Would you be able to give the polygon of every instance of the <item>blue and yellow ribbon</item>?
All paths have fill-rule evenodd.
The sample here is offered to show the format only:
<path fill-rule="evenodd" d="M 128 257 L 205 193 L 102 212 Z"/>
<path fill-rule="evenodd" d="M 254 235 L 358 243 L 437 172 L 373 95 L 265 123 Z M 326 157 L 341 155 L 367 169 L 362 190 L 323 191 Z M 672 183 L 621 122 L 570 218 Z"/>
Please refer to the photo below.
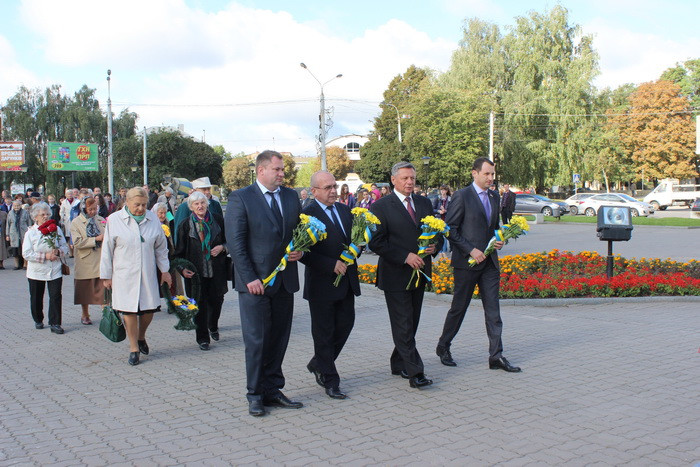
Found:
<path fill-rule="evenodd" d="M 269 276 L 263 279 L 263 283 L 264 287 L 271 286 L 273 285 L 276 279 L 277 274 L 285 269 L 287 264 L 288 260 L 289 253 L 294 250 L 293 240 L 286 246 L 285 253 L 277 267 L 273 271 Z"/>
<path fill-rule="evenodd" d="M 342 252 L 340 256 L 340 259 L 349 265 L 352 265 L 360 254 L 360 248 L 353 243 L 351 243 L 347 248 L 347 249 Z"/>

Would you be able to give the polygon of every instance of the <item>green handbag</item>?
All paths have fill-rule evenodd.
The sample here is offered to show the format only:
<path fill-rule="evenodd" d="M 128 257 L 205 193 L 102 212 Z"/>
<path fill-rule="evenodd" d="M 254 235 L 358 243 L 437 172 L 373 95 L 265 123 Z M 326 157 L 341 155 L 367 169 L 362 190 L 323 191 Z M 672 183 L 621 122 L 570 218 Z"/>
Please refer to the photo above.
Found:
<path fill-rule="evenodd" d="M 108 339 L 113 342 L 122 342 L 126 337 L 126 332 L 122 321 L 116 311 L 114 311 L 111 305 L 111 290 L 105 289 L 105 305 L 102 312 L 103 314 L 99 327 L 100 332 Z"/>

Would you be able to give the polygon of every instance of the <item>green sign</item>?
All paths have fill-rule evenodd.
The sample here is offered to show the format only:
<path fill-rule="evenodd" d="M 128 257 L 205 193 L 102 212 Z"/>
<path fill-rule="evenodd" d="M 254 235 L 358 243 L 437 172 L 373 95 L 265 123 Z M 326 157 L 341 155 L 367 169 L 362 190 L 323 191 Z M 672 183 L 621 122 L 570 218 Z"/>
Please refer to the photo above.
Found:
<path fill-rule="evenodd" d="M 48 142 L 47 157 L 48 171 L 98 171 L 98 144 L 78 143 L 52 142 Z"/>

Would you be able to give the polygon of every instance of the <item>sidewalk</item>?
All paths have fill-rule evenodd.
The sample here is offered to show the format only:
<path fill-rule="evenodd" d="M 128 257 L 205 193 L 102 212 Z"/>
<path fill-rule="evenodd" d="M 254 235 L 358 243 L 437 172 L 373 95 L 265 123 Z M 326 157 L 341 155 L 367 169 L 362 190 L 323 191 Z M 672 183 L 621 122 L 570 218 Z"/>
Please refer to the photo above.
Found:
<path fill-rule="evenodd" d="M 392 346 L 383 295 L 371 286 L 362 286 L 355 328 L 338 363 L 343 389 L 351 398 L 340 402 L 327 397 L 304 367 L 313 352 L 307 303 L 296 293 L 295 319 L 284 368 L 287 379 L 285 394 L 306 404 L 301 410 L 273 409 L 266 417 L 254 418 L 247 414 L 243 347 L 235 292 L 227 294 L 221 321 L 221 340 L 208 353 L 198 350 L 193 333 L 173 330 L 176 318 L 164 312 L 157 315 L 147 337 L 152 352 L 136 367 L 127 366 L 128 344 L 109 342 L 97 331 L 98 307 L 92 307 L 93 326 L 79 325 L 80 309 L 72 304 L 72 278 L 64 279 L 64 336 L 34 329 L 28 308 L 27 283 L 22 271 L 0 271 L 4 295 L 0 304 L 0 342 L 4 363 L 0 373 L 0 465 L 234 465 L 257 464 L 313 465 L 334 464 L 369 465 L 589 465 L 693 465 L 700 462 L 700 370 L 698 302 L 680 300 L 575 304 L 544 307 L 510 301 L 503 306 L 505 356 L 524 369 L 519 375 L 489 370 L 482 309 L 477 301 L 471 309 L 452 348 L 458 368 L 443 367 L 433 352 L 449 302 L 427 293 L 417 340 L 428 374 L 436 383 L 425 390 L 410 389 L 406 380 L 390 374 L 388 362 Z"/>

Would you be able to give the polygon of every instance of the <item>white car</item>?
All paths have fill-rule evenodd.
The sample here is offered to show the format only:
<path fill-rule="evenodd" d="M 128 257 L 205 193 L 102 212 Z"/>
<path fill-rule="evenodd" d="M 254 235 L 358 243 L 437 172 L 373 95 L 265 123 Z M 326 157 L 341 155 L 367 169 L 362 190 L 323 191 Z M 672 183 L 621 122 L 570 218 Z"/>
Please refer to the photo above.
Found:
<path fill-rule="evenodd" d="M 587 198 L 591 197 L 595 193 L 577 193 L 563 201 L 569 206 L 570 215 L 576 215 L 580 212 L 578 208 L 580 203 L 579 202 Z"/>
<path fill-rule="evenodd" d="M 587 216 L 596 216 L 600 206 L 626 206 L 630 208 L 630 212 L 633 217 L 640 216 L 647 216 L 654 213 L 654 209 L 650 204 L 639 201 L 626 194 L 618 193 L 605 193 L 601 194 L 597 194 L 579 201 L 578 212 L 583 213 Z"/>

